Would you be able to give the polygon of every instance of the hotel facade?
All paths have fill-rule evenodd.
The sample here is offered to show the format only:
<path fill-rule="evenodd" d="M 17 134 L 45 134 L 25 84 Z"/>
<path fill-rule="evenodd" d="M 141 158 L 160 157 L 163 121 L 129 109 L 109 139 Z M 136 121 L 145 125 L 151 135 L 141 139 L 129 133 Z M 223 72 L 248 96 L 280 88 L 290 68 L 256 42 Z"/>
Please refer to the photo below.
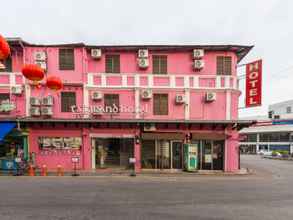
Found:
<path fill-rule="evenodd" d="M 77 163 L 78 168 L 82 170 L 109 170 L 130 168 L 130 157 L 135 164 L 135 169 L 138 173 L 143 170 L 185 170 L 188 153 L 196 155 L 196 170 L 221 170 L 225 172 L 233 172 L 239 170 L 239 157 L 238 130 L 252 123 L 247 120 L 238 120 L 238 101 L 241 93 L 238 88 L 236 65 L 251 50 L 252 46 L 226 45 L 123 45 L 118 46 L 86 45 L 82 43 L 71 44 L 42 45 L 29 43 L 17 38 L 8 39 L 12 52 L 11 57 L 4 62 L 6 68 L 0 72 L 0 94 L 1 158 L 5 161 L 17 155 L 20 148 L 24 158 L 31 161 L 38 167 L 45 165 L 53 170 L 60 166 L 67 170 L 73 169 L 73 157 Z M 46 76 L 55 75 L 61 77 L 64 84 L 63 89 L 57 92 L 51 91 L 45 87 L 43 82 L 36 86 L 26 80 L 21 73 L 22 65 L 28 63 L 37 63 L 46 70 Z M 185 152 L 184 144 L 193 145 L 194 152 Z"/>

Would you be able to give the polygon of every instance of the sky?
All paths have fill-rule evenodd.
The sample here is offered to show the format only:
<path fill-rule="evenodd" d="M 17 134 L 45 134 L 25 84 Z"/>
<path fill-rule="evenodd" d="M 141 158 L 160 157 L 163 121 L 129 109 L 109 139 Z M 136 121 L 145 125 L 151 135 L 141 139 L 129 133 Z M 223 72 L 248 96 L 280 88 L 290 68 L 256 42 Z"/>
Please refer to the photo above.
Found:
<path fill-rule="evenodd" d="M 60 43 L 83 42 L 89 44 L 232 44 L 255 45 L 253 49 L 241 63 L 251 62 L 259 58 L 263 59 L 263 103 L 261 107 L 240 109 L 241 117 L 267 114 L 268 105 L 277 102 L 293 99 L 293 58 L 292 54 L 293 48 L 293 12 L 293 1 L 287 0 L 174 0 L 60 0 L 43 1 L 39 0 L 12 0 L 6 1 L 0 0 L 2 9 L 0 15 L 0 34 L 6 37 L 20 37 L 29 42 L 38 43 Z M 240 87 L 242 91 L 239 107 L 244 107 L 244 80 L 240 80 Z M 244 68 L 239 67 L 238 75 L 244 74 Z"/>

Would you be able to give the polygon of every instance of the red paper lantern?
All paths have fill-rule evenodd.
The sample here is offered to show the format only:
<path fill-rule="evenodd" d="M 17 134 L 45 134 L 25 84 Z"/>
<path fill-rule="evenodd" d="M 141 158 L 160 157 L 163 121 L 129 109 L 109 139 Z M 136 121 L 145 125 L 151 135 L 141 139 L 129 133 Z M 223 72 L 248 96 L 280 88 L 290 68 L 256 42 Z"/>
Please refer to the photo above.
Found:
<path fill-rule="evenodd" d="M 22 69 L 22 73 L 24 76 L 26 78 L 32 81 L 36 82 L 41 81 L 44 77 L 44 70 L 42 68 L 35 64 L 25 64 Z"/>
<path fill-rule="evenodd" d="M 47 84 L 46 82 L 47 87 L 53 90 L 58 91 L 58 90 L 62 89 L 63 85 L 62 81 L 61 81 L 60 77 L 54 76 L 49 76 L 47 79 Z"/>
<path fill-rule="evenodd" d="M 0 60 L 3 60 L 7 58 L 10 54 L 10 49 L 9 45 L 5 39 L 5 38 L 0 35 Z"/>

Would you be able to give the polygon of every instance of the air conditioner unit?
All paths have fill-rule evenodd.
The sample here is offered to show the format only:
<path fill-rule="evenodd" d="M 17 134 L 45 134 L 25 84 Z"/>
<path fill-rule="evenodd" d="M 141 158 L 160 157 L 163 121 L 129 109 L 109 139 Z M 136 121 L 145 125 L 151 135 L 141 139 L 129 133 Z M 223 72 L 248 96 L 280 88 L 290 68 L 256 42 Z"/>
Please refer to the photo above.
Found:
<path fill-rule="evenodd" d="M 145 124 L 144 127 L 144 131 L 156 131 L 156 127 L 155 124 L 149 123 L 151 124 Z"/>
<path fill-rule="evenodd" d="M 30 110 L 30 115 L 33 116 L 40 116 L 40 108 L 38 107 L 31 107 Z"/>
<path fill-rule="evenodd" d="M 47 57 L 46 54 L 46 52 L 44 51 L 38 51 L 34 53 L 34 60 L 43 61 L 45 61 Z"/>
<path fill-rule="evenodd" d="M 204 66 L 204 61 L 202 60 L 194 60 L 193 67 L 194 65 L 194 69 L 198 70 L 203 68 Z"/>
<path fill-rule="evenodd" d="M 102 53 L 101 49 L 91 49 L 91 57 L 95 59 L 100 59 L 102 55 Z"/>
<path fill-rule="evenodd" d="M 194 49 L 193 52 L 193 58 L 195 59 L 199 59 L 203 58 L 204 54 L 204 50 L 202 49 Z"/>
<path fill-rule="evenodd" d="M 48 97 L 44 97 L 42 100 L 42 105 L 48 106 L 52 106 L 53 104 L 53 96 L 46 96 Z"/>
<path fill-rule="evenodd" d="M 11 93 L 17 95 L 18 95 L 22 94 L 22 90 L 23 90 L 22 86 L 12 86 L 11 89 Z"/>
<path fill-rule="evenodd" d="M 41 114 L 46 116 L 50 116 L 54 114 L 53 113 L 52 107 L 42 107 L 41 110 Z"/>
<path fill-rule="evenodd" d="M 103 97 L 102 93 L 98 91 L 94 91 L 92 94 L 92 100 L 101 100 Z"/>
<path fill-rule="evenodd" d="M 185 96 L 183 95 L 176 95 L 176 96 L 175 100 L 176 104 L 181 104 L 185 103 Z"/>
<path fill-rule="evenodd" d="M 138 57 L 141 58 L 148 58 L 148 50 L 146 49 L 139 49 L 138 52 Z"/>
<path fill-rule="evenodd" d="M 40 100 L 38 98 L 34 97 L 30 97 L 30 104 L 33 106 L 39 106 L 40 104 Z"/>
<path fill-rule="evenodd" d="M 44 70 L 47 70 L 47 65 L 46 61 L 40 61 L 36 60 L 35 63 L 36 64 Z"/>
<path fill-rule="evenodd" d="M 207 92 L 205 97 L 205 101 L 207 102 L 211 102 L 216 100 L 216 93 L 214 92 Z"/>
<path fill-rule="evenodd" d="M 151 99 L 152 97 L 152 91 L 149 89 L 144 89 L 146 90 L 142 90 L 141 93 L 141 98 L 144 99 Z"/>
<path fill-rule="evenodd" d="M 147 68 L 149 66 L 149 62 L 148 58 L 138 58 L 138 66 L 141 68 Z"/>

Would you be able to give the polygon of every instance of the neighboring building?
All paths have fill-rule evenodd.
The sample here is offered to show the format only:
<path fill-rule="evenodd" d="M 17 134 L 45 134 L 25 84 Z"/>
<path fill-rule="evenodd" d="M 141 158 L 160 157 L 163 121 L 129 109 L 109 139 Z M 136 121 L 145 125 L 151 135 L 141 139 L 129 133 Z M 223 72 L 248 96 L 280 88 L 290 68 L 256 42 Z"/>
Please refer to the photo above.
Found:
<path fill-rule="evenodd" d="M 293 100 L 288 100 L 290 101 L 286 101 L 270 105 L 269 104 L 269 108 L 268 117 L 272 119 L 288 119 L 293 118 Z"/>
<path fill-rule="evenodd" d="M 257 123 L 251 127 L 242 129 L 240 133 L 243 137 L 240 145 L 242 153 L 246 153 L 253 154 L 258 153 L 261 151 L 286 150 L 290 153 L 293 153 L 293 115 L 291 110 L 293 107 L 293 100 L 281 102 L 269 106 L 268 116 L 260 117 L 250 117 L 249 120 L 257 120 Z"/>
<path fill-rule="evenodd" d="M 3 108 L 10 103 L 11 109 L 0 112 L 1 139 L 5 150 L 2 154 L 4 158 L 14 155 L 11 151 L 16 146 L 22 147 L 26 158 L 30 157 L 38 167 L 45 165 L 50 169 L 56 169 L 59 164 L 67 170 L 73 169 L 72 158 L 79 157 L 78 168 L 85 170 L 104 168 L 115 168 L 124 169 L 129 167 L 129 158 L 135 157 L 135 167 L 138 172 L 142 169 L 183 169 L 184 164 L 183 143 L 192 143 L 198 148 L 198 169 L 211 169 L 229 171 L 236 171 L 239 167 L 238 130 L 250 124 L 249 120 L 238 121 L 238 100 L 240 93 L 237 80 L 236 65 L 250 50 L 252 46 L 214 45 L 156 45 L 96 46 L 86 45 L 82 43 L 75 44 L 38 45 L 25 42 L 20 39 L 9 39 L 13 58 L 6 61 L 6 69 L 0 75 L 0 99 L 9 101 L 1 104 Z M 20 72 L 23 64 L 36 62 L 46 68 L 48 76 L 53 75 L 60 76 L 64 82 L 64 88 L 57 93 L 25 83 L 25 80 Z M 11 125 L 19 128 L 9 133 Z"/>

